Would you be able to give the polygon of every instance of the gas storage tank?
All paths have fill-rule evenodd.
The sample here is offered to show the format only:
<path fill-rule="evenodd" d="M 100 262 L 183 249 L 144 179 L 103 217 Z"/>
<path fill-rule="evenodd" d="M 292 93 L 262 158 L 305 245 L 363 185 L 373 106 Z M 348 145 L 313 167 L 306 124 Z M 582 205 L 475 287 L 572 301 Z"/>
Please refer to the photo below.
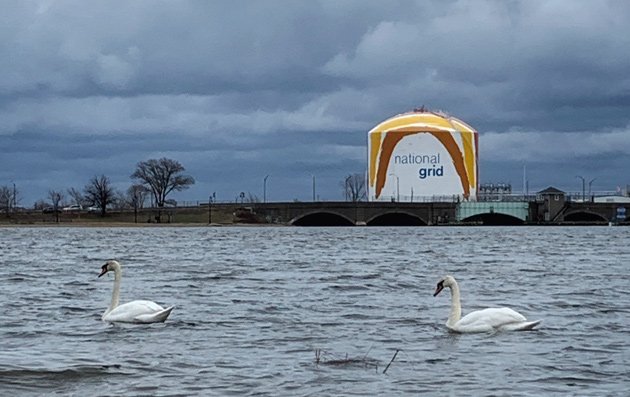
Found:
<path fill-rule="evenodd" d="M 458 119 L 439 111 L 431 111 L 421 108 L 410 112 L 397 115 L 382 122 L 373 128 L 368 134 L 368 201 L 391 201 L 410 202 L 433 201 L 476 200 L 478 181 L 478 133 L 470 126 Z"/>

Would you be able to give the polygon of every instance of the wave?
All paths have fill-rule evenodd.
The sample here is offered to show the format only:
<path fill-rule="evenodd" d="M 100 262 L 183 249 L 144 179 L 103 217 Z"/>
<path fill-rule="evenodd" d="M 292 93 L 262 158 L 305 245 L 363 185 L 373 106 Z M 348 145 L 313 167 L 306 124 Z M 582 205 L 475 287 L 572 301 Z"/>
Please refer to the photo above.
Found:
<path fill-rule="evenodd" d="M 54 369 L 42 368 L 8 367 L 0 367 L 0 383 L 6 385 L 20 385 L 46 388 L 51 382 L 60 383 L 68 381 L 83 379 L 87 377 L 93 377 L 108 376 L 114 374 L 125 374 L 121 369 L 121 365 L 117 364 L 103 364 L 99 365 L 80 365 Z"/>

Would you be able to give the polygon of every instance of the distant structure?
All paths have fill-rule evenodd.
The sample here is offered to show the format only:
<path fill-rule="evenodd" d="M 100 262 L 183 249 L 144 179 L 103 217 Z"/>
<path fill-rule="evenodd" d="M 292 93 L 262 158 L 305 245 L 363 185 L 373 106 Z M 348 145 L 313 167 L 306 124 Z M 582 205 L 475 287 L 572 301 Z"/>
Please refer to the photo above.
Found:
<path fill-rule="evenodd" d="M 399 201 L 403 202 L 428 201 L 476 200 L 478 188 L 478 132 L 462 121 L 439 111 L 428 111 L 424 106 L 410 112 L 397 115 L 375 126 L 368 134 L 368 201 Z"/>
<path fill-rule="evenodd" d="M 506 197 L 512 195 L 512 188 L 511 184 L 507 183 L 485 183 L 479 185 L 478 200 L 481 201 L 502 201 Z"/>

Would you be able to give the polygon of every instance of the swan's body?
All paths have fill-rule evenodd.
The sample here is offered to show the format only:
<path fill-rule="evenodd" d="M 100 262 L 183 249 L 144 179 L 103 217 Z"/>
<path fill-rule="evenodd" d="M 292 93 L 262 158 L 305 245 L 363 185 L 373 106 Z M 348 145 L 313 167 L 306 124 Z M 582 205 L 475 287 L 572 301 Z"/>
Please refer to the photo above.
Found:
<path fill-rule="evenodd" d="M 452 331 L 463 333 L 531 330 L 542 321 L 541 320 L 529 321 L 521 314 L 509 308 L 491 308 L 475 311 L 468 314 L 462 318 L 461 314 L 460 293 L 458 285 L 455 279 L 451 276 L 447 276 L 438 283 L 434 295 L 435 297 L 446 287 L 451 288 L 452 305 L 446 325 Z"/>
<path fill-rule="evenodd" d="M 164 322 L 168 317 L 174 306 L 165 309 L 154 302 L 145 300 L 137 300 L 119 305 L 120 286 L 122 274 L 121 265 L 116 261 L 112 261 L 105 262 L 98 277 L 101 277 L 109 271 L 114 271 L 114 286 L 110 305 L 101 317 L 103 321 L 111 322 L 134 323 L 147 323 Z"/>

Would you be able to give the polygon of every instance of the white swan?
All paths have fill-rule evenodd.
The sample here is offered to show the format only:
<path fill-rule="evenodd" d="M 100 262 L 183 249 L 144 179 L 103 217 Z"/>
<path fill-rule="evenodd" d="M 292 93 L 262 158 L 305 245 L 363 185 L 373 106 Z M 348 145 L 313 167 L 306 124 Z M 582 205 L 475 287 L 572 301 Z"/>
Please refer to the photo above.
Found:
<path fill-rule="evenodd" d="M 132 323 L 149 323 L 164 322 L 167 318 L 174 307 L 174 305 L 165 309 L 159 305 L 151 301 L 143 300 L 137 300 L 119 305 L 119 300 L 120 286 L 122 274 L 121 266 L 116 260 L 110 260 L 104 264 L 98 277 L 101 277 L 109 271 L 113 271 L 115 275 L 114 280 L 114 286 L 110 305 L 101 317 L 103 321 L 111 322 Z"/>
<path fill-rule="evenodd" d="M 451 289 L 452 304 L 449 316 L 446 325 L 452 331 L 464 333 L 504 331 L 510 331 L 531 330 L 543 320 L 529 321 L 521 314 L 509 308 L 489 308 L 472 312 L 461 318 L 460 291 L 456 281 L 452 276 L 448 275 L 438 282 L 434 295 L 436 296 L 446 287 Z"/>

